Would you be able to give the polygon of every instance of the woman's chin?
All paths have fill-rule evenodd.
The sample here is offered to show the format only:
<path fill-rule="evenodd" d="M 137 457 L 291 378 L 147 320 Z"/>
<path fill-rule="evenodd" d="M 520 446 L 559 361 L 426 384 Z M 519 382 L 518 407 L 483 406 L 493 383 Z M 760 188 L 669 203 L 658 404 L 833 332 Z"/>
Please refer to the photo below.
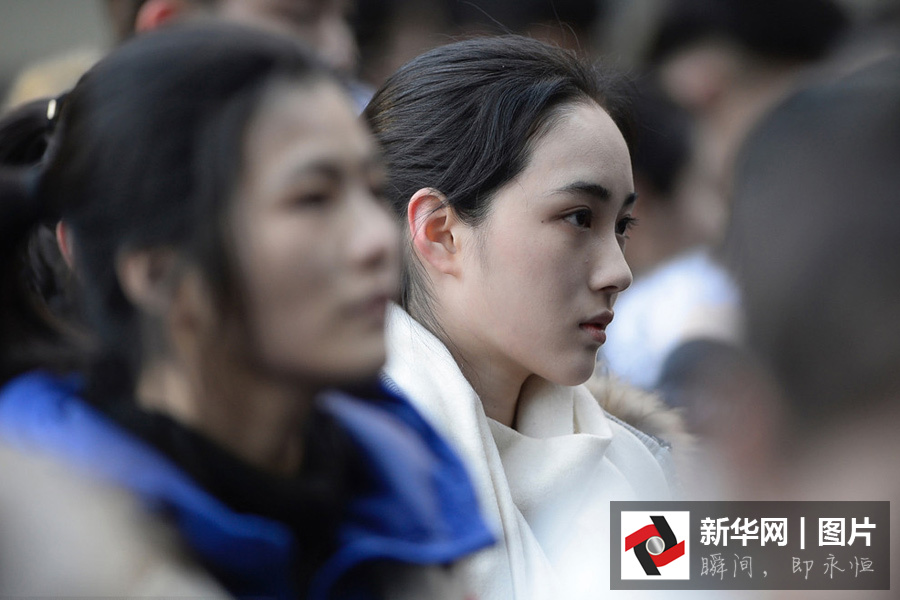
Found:
<path fill-rule="evenodd" d="M 362 348 L 357 348 L 353 361 L 346 366 L 344 377 L 351 381 L 365 381 L 377 378 L 387 359 L 387 353 L 383 341 L 383 337 L 376 343 L 370 344 L 368 349 Z"/>
<path fill-rule="evenodd" d="M 568 365 L 567 368 L 561 369 L 557 372 L 544 377 L 547 380 L 559 385 L 571 387 L 581 385 L 590 379 L 594 372 L 595 366 L 595 359 L 588 362 L 579 361 L 578 365 Z"/>

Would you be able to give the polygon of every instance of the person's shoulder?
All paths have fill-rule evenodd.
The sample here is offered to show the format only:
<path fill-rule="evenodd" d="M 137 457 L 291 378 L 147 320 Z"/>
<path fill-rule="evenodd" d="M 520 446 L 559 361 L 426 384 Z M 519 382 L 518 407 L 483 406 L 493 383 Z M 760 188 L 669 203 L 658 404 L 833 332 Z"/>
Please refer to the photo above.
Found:
<path fill-rule="evenodd" d="M 0 492 L 0 596 L 30 597 L 87 596 L 157 597 L 163 595 L 227 597 L 218 585 L 190 559 L 177 534 L 168 524 L 146 511 L 136 498 L 121 488 L 76 475 L 60 463 L 45 457 L 25 453 L 0 443 L 0 469 L 5 480 Z"/>
<path fill-rule="evenodd" d="M 351 578 L 352 573 L 366 565 L 391 563 L 389 580 L 375 582 L 386 598 L 465 598 L 448 592 L 449 585 L 465 584 L 444 567 L 494 543 L 494 537 L 481 516 L 475 492 L 462 461 L 392 383 L 386 377 L 376 386 L 350 394 L 345 391 L 331 390 L 320 395 L 318 407 L 331 417 L 353 444 L 362 469 L 340 527 L 341 547 L 333 558 L 318 572 L 310 592 L 310 597 L 324 597 Z"/>

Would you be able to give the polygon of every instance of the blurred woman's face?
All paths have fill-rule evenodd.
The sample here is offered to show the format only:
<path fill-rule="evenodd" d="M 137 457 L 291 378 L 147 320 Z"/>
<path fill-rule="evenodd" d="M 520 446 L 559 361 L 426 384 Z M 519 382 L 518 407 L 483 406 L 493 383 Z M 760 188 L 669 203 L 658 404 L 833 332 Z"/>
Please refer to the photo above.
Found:
<path fill-rule="evenodd" d="M 467 253 L 460 296 L 454 295 L 455 344 L 468 351 L 467 361 L 490 362 L 494 370 L 527 377 L 534 374 L 559 384 L 575 385 L 587 380 L 593 370 L 597 351 L 603 342 L 617 294 L 629 286 L 633 278 L 622 254 L 635 194 L 628 148 L 622 134 L 607 113 L 595 104 L 584 102 L 565 107 L 554 126 L 536 141 L 527 168 L 495 193 L 487 220 L 476 227 L 477 251 Z"/>
<path fill-rule="evenodd" d="M 235 251 L 244 294 L 243 300 L 249 333 L 249 353 L 275 374 L 309 383 L 325 385 L 350 382 L 375 375 L 385 359 L 384 325 L 387 303 L 395 297 L 399 279 L 399 232 L 379 194 L 384 175 L 372 137 L 364 130 L 343 93 L 332 83 L 320 83 L 304 86 L 284 84 L 268 94 L 247 129 L 243 172 L 238 183 L 232 215 Z"/>

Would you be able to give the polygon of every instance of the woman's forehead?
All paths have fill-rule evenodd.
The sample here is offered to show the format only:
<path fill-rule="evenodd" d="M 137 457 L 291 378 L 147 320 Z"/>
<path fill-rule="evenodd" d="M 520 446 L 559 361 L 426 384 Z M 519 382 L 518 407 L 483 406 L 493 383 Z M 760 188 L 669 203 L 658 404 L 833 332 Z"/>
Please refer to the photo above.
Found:
<path fill-rule="evenodd" d="M 624 176 L 630 183 L 631 175 L 630 155 L 623 135 L 609 115 L 597 104 L 578 103 L 559 115 L 543 135 L 534 142 L 523 177 L 530 174 L 541 179 L 549 186 L 563 187 L 578 181 L 593 183 L 609 188 L 612 193 L 621 192 L 615 184 L 617 179 Z"/>

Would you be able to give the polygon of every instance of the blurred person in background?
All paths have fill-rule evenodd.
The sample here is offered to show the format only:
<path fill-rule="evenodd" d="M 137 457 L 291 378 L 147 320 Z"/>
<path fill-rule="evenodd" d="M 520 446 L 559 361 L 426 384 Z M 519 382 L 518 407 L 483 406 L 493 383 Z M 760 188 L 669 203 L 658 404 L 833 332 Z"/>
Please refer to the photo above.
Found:
<path fill-rule="evenodd" d="M 732 281 L 723 270 L 707 270 L 708 256 L 694 250 L 692 203 L 685 183 L 695 141 L 691 115 L 671 100 L 652 75 L 645 75 L 639 82 L 634 106 L 637 135 L 633 164 L 636 189 L 639 198 L 633 214 L 637 222 L 626 247 L 626 258 L 635 275 L 635 282 L 617 301 L 615 321 L 608 328 L 609 336 L 598 357 L 597 373 L 588 384 L 593 388 L 618 377 L 647 391 L 642 402 L 631 401 L 608 409 L 640 429 L 671 441 L 685 497 L 693 499 L 714 499 L 731 487 L 729 469 L 720 465 L 719 454 L 732 452 L 739 456 L 746 448 L 710 443 L 739 422 L 724 418 L 725 404 L 719 401 L 719 389 L 709 390 L 691 380 L 700 351 L 719 344 L 714 338 L 733 338 L 737 317 L 737 294 Z M 728 361 L 728 353 L 710 352 L 714 359 Z M 707 276 L 693 279 L 685 274 L 703 272 Z M 740 414 L 745 424 L 753 421 L 752 415 Z M 731 384 L 736 378 L 728 377 L 722 383 Z M 703 384 L 711 386 L 711 379 L 702 379 Z M 732 394 L 746 388 L 728 389 Z"/>
<path fill-rule="evenodd" d="M 839 44 L 849 25 L 844 11 L 832 0 L 671 0 L 665 3 L 648 51 L 648 61 L 664 92 L 691 116 L 688 161 L 679 168 L 667 238 L 676 240 L 667 253 L 661 252 L 646 262 L 632 289 L 623 296 L 618 319 L 609 329 L 614 341 L 603 354 L 611 371 L 644 389 L 656 389 L 665 360 L 681 344 L 693 339 L 736 340 L 741 334 L 738 290 L 716 257 L 728 218 L 731 172 L 737 150 L 746 133 L 763 114 L 802 81 Z M 658 134 L 647 137 L 649 145 L 673 144 Z"/>
<path fill-rule="evenodd" d="M 8 117 L 32 128 L 33 143 L 47 151 L 33 166 L 6 166 L 2 173 L 3 281 L 0 412 L 0 461 L 5 469 L 0 518 L 0 596 L 248 595 L 281 598 L 466 597 L 466 583 L 445 566 L 492 541 L 460 461 L 406 400 L 376 384 L 385 357 L 384 318 L 399 277 L 397 228 L 380 197 L 384 177 L 374 142 L 360 124 L 337 79 L 293 43 L 238 26 L 203 27 L 176 27 L 130 41 L 93 68 L 68 95 L 43 107 L 44 121 L 24 112 Z M 40 220 L 62 218 L 68 225 L 71 254 L 88 318 L 92 344 L 85 348 L 43 317 L 41 298 L 22 281 L 21 247 Z"/>
<path fill-rule="evenodd" d="M 721 242 L 728 216 L 727 198 L 730 192 L 730 175 L 738 148 L 747 132 L 767 110 L 792 90 L 805 73 L 832 52 L 848 30 L 847 15 L 834 0 L 669 0 L 649 51 L 649 65 L 656 70 L 667 94 L 696 117 L 697 139 L 689 174 L 695 205 L 695 236 L 698 244 L 716 244 Z"/>
<path fill-rule="evenodd" d="M 630 236 L 626 257 L 635 274 L 635 284 L 619 299 L 616 322 L 610 325 L 610 339 L 601 352 L 602 367 L 632 384 L 648 390 L 654 389 L 666 357 L 680 341 L 700 336 L 729 336 L 735 327 L 732 311 L 738 301 L 731 282 L 721 271 L 708 268 L 709 259 L 705 251 L 697 252 L 696 245 L 693 201 L 687 184 L 689 167 L 696 143 L 690 115 L 671 100 L 651 76 L 646 76 L 635 97 L 635 109 L 638 134 L 634 161 L 635 187 L 641 201 L 637 203 L 634 215 L 639 225 Z"/>
<path fill-rule="evenodd" d="M 349 78 L 356 64 L 356 47 L 346 16 L 350 5 L 342 0 L 104 0 L 118 44 L 130 39 L 135 35 L 152 31 L 161 27 L 186 21 L 217 19 L 243 24 L 300 41 L 313 49 L 322 60 L 342 75 L 342 84 L 346 86 L 359 112 L 371 96 L 371 90 Z M 26 250 L 32 284 L 40 291 L 52 313 L 72 325 L 76 324 L 81 318 L 77 295 L 72 288 L 71 258 L 65 255 L 67 251 L 65 223 L 46 223 L 35 230 Z M 70 88 L 99 55 L 87 62 L 71 60 L 65 57 L 59 62 L 39 66 L 36 71 L 28 70 L 20 81 L 21 85 L 14 85 L 7 102 L 8 106 L 15 106 L 38 96 L 55 96 Z M 20 155 L 10 155 L 18 145 L 8 143 L 0 151 L 0 160 L 7 164 L 32 161 L 33 148 L 22 148 Z M 30 111 L 42 119 L 41 111 Z"/>
<path fill-rule="evenodd" d="M 607 17 L 610 0 L 357 0 L 352 20 L 360 48 L 360 78 L 377 87 L 402 65 L 428 50 L 455 40 L 488 35 L 523 34 L 576 52 L 583 57 L 595 56 L 593 28 Z"/>
<path fill-rule="evenodd" d="M 667 258 L 680 252 L 688 242 L 684 237 L 685 225 L 681 222 L 685 217 L 680 214 L 678 193 L 684 188 L 681 184 L 691 153 L 692 136 L 690 115 L 672 101 L 660 87 L 658 81 L 653 76 L 645 76 L 636 80 L 633 108 L 635 114 L 636 142 L 632 159 L 636 192 L 642 202 L 636 203 L 633 215 L 641 225 L 630 232 L 625 254 L 628 264 L 637 279 Z"/>
<path fill-rule="evenodd" d="M 758 484 L 771 475 L 771 465 L 777 465 L 784 451 L 778 441 L 792 426 L 785 417 L 785 401 L 777 382 L 760 361 L 735 345 L 741 336 L 713 335 L 715 328 L 707 326 L 694 329 L 705 335 L 682 336 L 683 343 L 668 347 L 656 366 L 658 377 L 654 384 L 666 402 L 683 410 L 689 430 L 694 433 L 698 451 L 693 454 L 692 469 L 681 471 L 688 496 L 698 498 L 726 497 L 744 499 L 770 497 L 772 488 Z M 886 9 L 859 22 L 833 43 L 826 59 L 809 65 L 796 80 L 801 87 L 847 74 L 896 51 L 898 38 L 884 33 L 896 29 L 896 16 Z M 699 289 L 698 280 L 689 283 L 682 278 L 681 284 L 670 280 L 670 290 L 655 305 L 646 298 L 625 296 L 619 303 L 619 318 L 611 329 L 611 334 L 622 333 L 613 327 L 630 321 L 635 324 L 626 335 L 613 335 L 607 348 L 610 364 L 616 367 L 640 349 L 639 340 L 657 340 L 673 327 L 650 327 L 664 318 L 671 318 L 678 299 Z M 681 327 L 696 321 L 725 322 L 708 302 L 701 310 L 693 310 L 694 319 L 677 321 Z M 656 277 L 638 278 L 632 290 L 640 291 L 666 272 L 678 274 L 679 261 L 670 261 L 657 269 Z M 728 283 L 722 271 L 709 269 L 706 284 L 716 281 Z M 639 361 L 631 360 L 622 367 L 625 373 L 641 372 Z M 616 355 L 616 344 L 624 339 L 632 342 L 625 352 Z M 625 312 L 641 302 L 646 303 L 639 315 Z M 741 310 L 728 320 L 741 323 Z M 736 299 L 739 295 L 736 287 L 728 294 Z M 806 32 L 791 44 L 801 44 Z M 812 15 L 812 23 L 818 22 L 822 15 Z M 747 204 L 753 202 L 751 194 L 745 194 Z M 771 34 L 769 44 L 779 39 Z M 650 345 L 647 355 L 657 347 Z M 746 333 L 754 336 L 752 326 Z"/>
<path fill-rule="evenodd" d="M 503 542 L 465 562 L 480 598 L 595 598 L 609 593 L 609 500 L 671 499 L 665 463 L 669 454 L 659 442 L 609 416 L 584 384 L 592 374 L 617 295 L 632 282 L 623 253 L 634 201 L 630 153 L 632 130 L 621 80 L 559 48 L 527 38 L 508 36 L 469 40 L 437 48 L 404 65 L 376 93 L 364 114 L 382 145 L 387 163 L 389 200 L 406 236 L 406 261 L 401 303 L 389 315 L 387 377 L 416 402 L 465 456 L 482 503 Z"/>
<path fill-rule="evenodd" d="M 350 0 L 106 0 L 119 42 L 135 34 L 153 30 L 163 25 L 188 18 L 205 17 L 220 18 L 286 35 L 307 44 L 328 65 L 342 74 L 352 74 L 357 60 L 356 42 L 346 16 L 351 6 Z"/>
<path fill-rule="evenodd" d="M 900 550 L 900 477 L 895 458 L 900 452 L 897 433 L 900 422 L 900 208 L 897 202 L 900 174 L 900 55 L 874 62 L 841 79 L 816 85 L 793 96 L 769 115 L 751 135 L 740 156 L 735 177 L 734 211 L 728 238 L 728 262 L 740 282 L 747 324 L 747 344 L 778 384 L 782 403 L 781 420 L 770 425 L 777 433 L 767 441 L 778 449 L 758 456 L 775 458 L 765 466 L 769 476 L 755 483 L 769 495 L 787 500 L 891 500 L 891 553 L 895 558 Z M 892 560 L 891 579 L 897 581 L 900 562 Z M 872 592 L 868 597 L 889 597 L 889 592 Z"/>
<path fill-rule="evenodd" d="M 349 77 L 354 74 L 358 58 L 355 39 L 347 17 L 353 0 L 104 0 L 117 43 L 121 43 L 136 34 L 147 32 L 172 23 L 200 18 L 219 18 L 291 37 L 300 41 L 314 50 L 324 62 L 341 74 Z M 10 108 L 39 97 L 54 96 L 72 87 L 83 72 L 101 56 L 98 52 L 85 53 L 81 52 L 43 62 L 23 72 L 12 85 L 4 105 Z M 365 86 L 354 82 L 350 84 L 352 96 L 361 111 L 371 94 Z"/>
<path fill-rule="evenodd" d="M 771 477 L 770 466 L 776 462 L 782 451 L 774 442 L 783 433 L 783 401 L 779 387 L 765 367 L 754 357 L 733 341 L 701 336 L 685 342 L 673 350 L 663 363 L 656 391 L 666 404 L 676 407 L 684 419 L 687 430 L 692 435 L 689 460 L 679 462 L 685 499 L 698 500 L 753 500 L 772 499 L 770 489 L 759 484 Z"/>

